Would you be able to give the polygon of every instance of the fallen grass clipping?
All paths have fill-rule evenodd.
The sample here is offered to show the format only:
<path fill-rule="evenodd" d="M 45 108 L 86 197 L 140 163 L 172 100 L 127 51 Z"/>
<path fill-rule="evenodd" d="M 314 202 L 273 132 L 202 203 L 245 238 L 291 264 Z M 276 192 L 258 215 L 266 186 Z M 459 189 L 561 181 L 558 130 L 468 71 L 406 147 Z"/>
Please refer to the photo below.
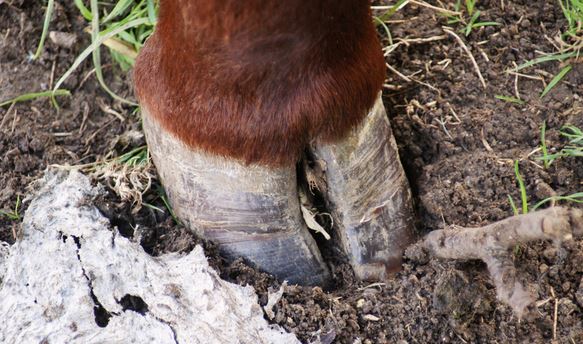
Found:
<path fill-rule="evenodd" d="M 0 102 L 0 107 L 13 105 L 17 103 L 37 99 L 37 98 L 50 97 L 54 105 L 56 103 L 55 96 L 70 96 L 71 94 L 69 90 L 63 89 L 54 89 L 56 90 L 31 93 L 24 94 L 13 98 Z"/>

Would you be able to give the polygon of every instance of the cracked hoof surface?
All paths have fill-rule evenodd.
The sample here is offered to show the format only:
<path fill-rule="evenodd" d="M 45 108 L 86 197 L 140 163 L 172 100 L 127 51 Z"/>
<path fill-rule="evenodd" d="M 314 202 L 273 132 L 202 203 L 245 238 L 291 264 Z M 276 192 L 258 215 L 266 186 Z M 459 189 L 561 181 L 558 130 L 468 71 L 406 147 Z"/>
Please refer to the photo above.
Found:
<path fill-rule="evenodd" d="M 276 168 L 243 164 L 234 160 L 212 155 L 190 148 L 163 130 L 147 110 L 143 108 L 143 125 L 154 162 L 176 215 L 191 229 L 204 238 L 216 242 L 225 257 L 232 259 L 242 257 L 262 270 L 293 283 L 325 286 L 330 280 L 330 274 L 313 237 L 309 232 L 302 215 L 296 166 Z M 335 244 L 348 259 L 359 279 L 367 280 L 387 278 L 390 273 L 399 269 L 403 250 L 410 241 L 413 230 L 413 216 L 409 187 L 398 157 L 397 150 L 380 96 L 376 104 L 363 121 L 347 138 L 335 143 L 315 143 L 310 152 L 323 166 L 324 190 L 319 190 L 334 223 L 333 236 Z"/>

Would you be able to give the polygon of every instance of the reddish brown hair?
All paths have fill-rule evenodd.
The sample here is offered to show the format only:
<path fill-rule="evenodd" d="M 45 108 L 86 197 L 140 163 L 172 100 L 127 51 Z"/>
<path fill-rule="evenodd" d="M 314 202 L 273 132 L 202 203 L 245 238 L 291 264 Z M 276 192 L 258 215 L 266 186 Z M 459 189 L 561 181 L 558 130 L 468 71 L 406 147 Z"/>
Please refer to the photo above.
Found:
<path fill-rule="evenodd" d="M 191 147 L 253 163 L 278 166 L 295 163 L 310 140 L 318 137 L 328 142 L 341 138 L 362 119 L 375 100 L 385 76 L 384 60 L 371 18 L 369 0 L 161 0 L 157 31 L 148 41 L 137 59 L 134 73 L 137 96 L 164 128 Z"/>

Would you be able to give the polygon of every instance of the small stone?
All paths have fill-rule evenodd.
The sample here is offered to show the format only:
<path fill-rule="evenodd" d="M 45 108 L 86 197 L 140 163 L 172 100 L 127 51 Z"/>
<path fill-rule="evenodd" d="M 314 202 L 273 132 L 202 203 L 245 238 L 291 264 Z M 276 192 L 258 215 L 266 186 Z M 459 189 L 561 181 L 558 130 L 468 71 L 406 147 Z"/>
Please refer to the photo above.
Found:
<path fill-rule="evenodd" d="M 365 302 L 365 300 L 363 299 L 359 299 L 356 304 L 357 309 L 358 308 L 362 308 Z"/>
<path fill-rule="evenodd" d="M 531 26 L 531 22 L 527 19 L 525 19 L 520 23 L 520 27 L 523 28 L 529 28 Z"/>
<path fill-rule="evenodd" d="M 547 248 L 543 251 L 543 256 L 549 261 L 554 261 L 552 260 L 556 258 L 557 250 L 557 248 L 552 246 Z"/>
<path fill-rule="evenodd" d="M 570 282 L 567 281 L 562 284 L 562 288 L 563 292 L 567 292 L 569 291 L 571 287 Z"/>
<path fill-rule="evenodd" d="M 49 39 L 57 46 L 69 49 L 70 48 L 76 43 L 77 39 L 77 35 L 73 33 L 62 32 L 56 31 L 53 31 L 49 32 Z"/>
<path fill-rule="evenodd" d="M 539 271 L 542 275 L 543 274 L 547 272 L 549 268 L 548 265 L 547 265 L 543 263 L 544 264 L 539 265 Z"/>
<path fill-rule="evenodd" d="M 548 273 L 549 277 L 554 278 L 558 276 L 558 267 L 554 266 L 550 268 Z"/>
<path fill-rule="evenodd" d="M 375 316 L 371 314 L 367 314 L 363 316 L 363 319 L 369 321 L 373 321 L 375 322 L 380 320 L 380 318 Z"/>

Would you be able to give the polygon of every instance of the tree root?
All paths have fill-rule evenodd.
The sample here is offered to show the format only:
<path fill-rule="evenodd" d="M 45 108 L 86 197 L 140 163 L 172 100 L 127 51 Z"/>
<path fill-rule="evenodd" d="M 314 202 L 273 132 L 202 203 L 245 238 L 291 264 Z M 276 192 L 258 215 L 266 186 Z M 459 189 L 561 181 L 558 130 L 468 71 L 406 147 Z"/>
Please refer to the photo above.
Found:
<path fill-rule="evenodd" d="M 558 243 L 583 237 L 583 210 L 560 207 L 554 207 L 528 214 L 515 216 L 479 228 L 467 228 L 456 226 L 451 226 L 441 230 L 432 231 L 421 241 L 414 245 L 414 250 L 419 248 L 437 258 L 454 259 L 480 259 L 486 263 L 496 287 L 498 299 L 510 306 L 519 318 L 523 315 L 527 307 L 533 303 L 534 298 L 520 281 L 512 261 L 512 255 L 508 249 L 516 245 L 538 240 L 552 240 Z"/>

